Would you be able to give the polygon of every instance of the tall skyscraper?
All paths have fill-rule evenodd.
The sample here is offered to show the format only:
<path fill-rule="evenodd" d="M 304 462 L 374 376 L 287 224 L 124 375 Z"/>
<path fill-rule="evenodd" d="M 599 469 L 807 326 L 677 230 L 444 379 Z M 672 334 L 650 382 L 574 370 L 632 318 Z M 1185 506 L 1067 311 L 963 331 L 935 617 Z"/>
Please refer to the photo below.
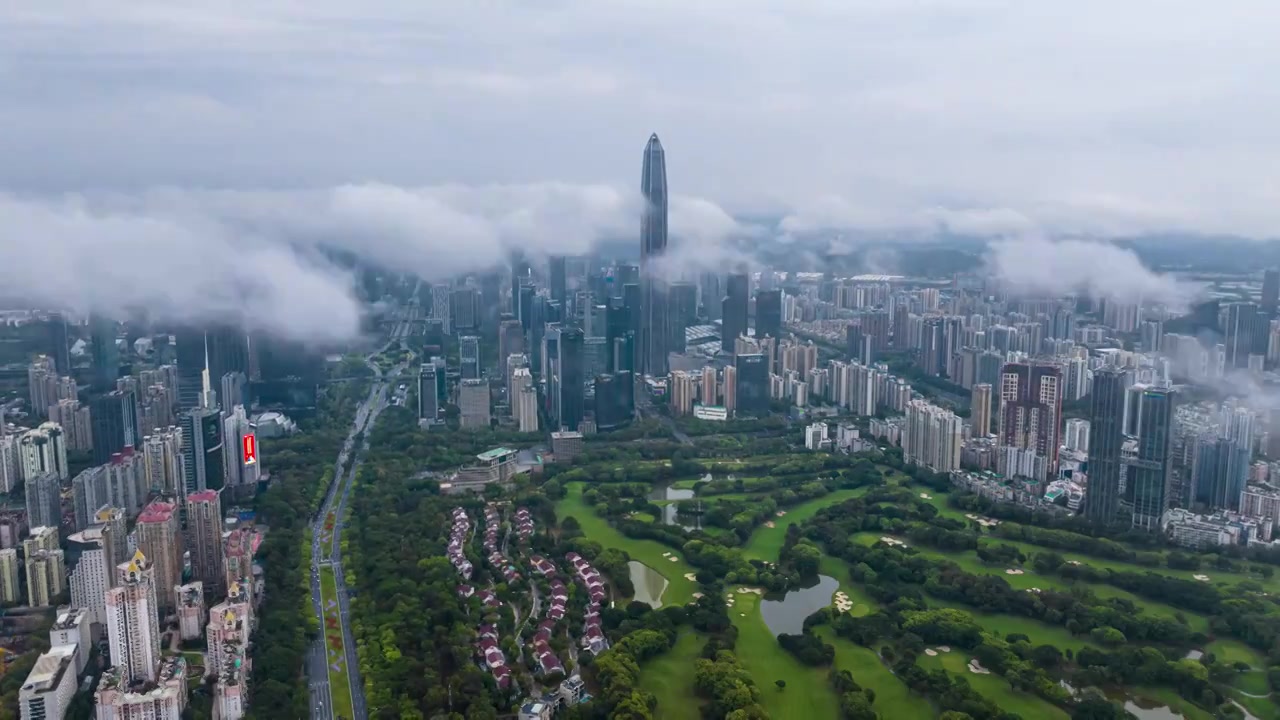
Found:
<path fill-rule="evenodd" d="M 94 314 L 90 318 L 90 330 L 93 368 L 92 385 L 94 390 L 104 392 L 113 389 L 120 372 L 120 358 L 117 343 L 117 329 L 115 320 Z"/>
<path fill-rule="evenodd" d="M 736 355 L 734 368 L 735 372 L 732 377 L 735 383 L 734 401 L 735 413 L 739 416 L 762 417 L 769 413 L 770 393 L 768 366 L 765 356 L 759 353 L 747 354 Z M 726 373 L 725 407 L 729 407 L 728 381 L 732 378 Z"/>
<path fill-rule="evenodd" d="M 418 400 L 418 419 L 433 423 L 437 421 L 442 399 L 438 396 L 437 369 L 434 363 L 423 363 L 420 367 L 417 392 Z"/>
<path fill-rule="evenodd" d="M 1061 418 L 1062 372 L 1057 365 L 1032 362 L 1005 363 L 1000 376 L 1000 414 L 998 420 L 998 442 L 1000 446 L 1034 451 L 1036 455 L 1044 458 L 1047 477 L 1032 478 L 1042 482 L 1057 475 Z"/>
<path fill-rule="evenodd" d="M 743 273 L 733 273 L 728 275 L 726 283 L 726 294 L 722 302 L 722 322 L 721 343 L 723 352 L 728 353 L 733 351 L 737 338 L 747 333 L 748 323 L 749 277 Z"/>
<path fill-rule="evenodd" d="M 147 478 L 147 488 L 168 494 L 180 494 L 184 491 L 186 475 L 183 465 L 183 446 L 181 429 L 175 426 L 164 429 L 156 428 L 148 435 L 143 438 L 142 450 Z M 85 509 L 92 511 L 101 505 Z"/>
<path fill-rule="evenodd" d="M 990 433 L 992 408 L 992 385 L 984 383 L 974 384 L 971 394 L 971 421 L 972 433 L 974 437 L 984 437 Z"/>
<path fill-rule="evenodd" d="M 553 255 L 548 258 L 549 267 L 548 274 L 548 281 L 551 299 L 562 303 L 566 301 L 567 284 L 566 279 L 566 258 L 562 255 Z"/>
<path fill-rule="evenodd" d="M 93 451 L 93 464 L 106 464 L 113 454 L 119 453 L 126 447 L 136 447 L 140 439 L 137 402 L 134 392 L 115 390 L 95 398 L 91 401 L 90 412 L 92 427 Z"/>
<path fill-rule="evenodd" d="M 93 466 L 82 471 L 72 480 L 75 527 L 79 530 L 84 530 L 92 524 L 97 509 L 109 504 L 111 499 L 108 472 L 108 466 Z"/>
<path fill-rule="evenodd" d="M 935 472 L 950 472 L 959 468 L 962 439 L 962 421 L 953 413 L 923 400 L 911 400 L 906 409 L 906 423 L 902 434 L 903 462 L 918 464 Z"/>
<path fill-rule="evenodd" d="M 1257 305 L 1247 302 L 1228 304 L 1225 311 L 1224 342 L 1226 353 L 1225 362 L 1227 369 L 1248 367 L 1249 355 L 1260 352 L 1265 354 L 1268 331 L 1268 321 Z"/>
<path fill-rule="evenodd" d="M 56 474 L 61 481 L 69 478 L 65 438 L 62 427 L 52 422 L 44 422 L 39 427 L 22 434 L 18 441 L 18 460 L 24 476 L 28 477 L 47 472 Z"/>
<path fill-rule="evenodd" d="M 179 409 L 183 410 L 198 407 L 202 388 L 202 374 L 206 367 L 206 342 L 204 330 L 191 327 L 182 327 L 174 332 L 173 337 L 178 376 L 177 396 Z"/>
<path fill-rule="evenodd" d="M 561 331 L 559 354 L 559 360 L 557 364 L 557 383 L 558 397 L 556 417 L 560 427 L 576 432 L 584 416 L 585 381 L 584 368 L 584 340 L 581 332 L 574 327 Z"/>
<path fill-rule="evenodd" d="M 781 336 L 783 323 L 782 318 L 782 290 L 760 290 L 756 296 L 756 313 L 755 336 L 759 338 L 767 336 L 776 338 Z"/>
<path fill-rule="evenodd" d="M 1280 269 L 1274 268 L 1268 268 L 1264 273 L 1261 291 L 1261 310 L 1267 319 L 1274 319 L 1280 306 Z"/>
<path fill-rule="evenodd" d="M 1169 485 L 1171 478 L 1172 455 L 1171 451 L 1176 395 L 1172 389 L 1152 388 L 1143 393 L 1137 456 L 1133 461 L 1132 484 L 1125 491 L 1131 495 L 1133 506 L 1132 527 L 1154 531 L 1159 529 L 1162 515 L 1169 506 Z"/>
<path fill-rule="evenodd" d="M 172 593 L 172 587 L 181 584 L 183 561 L 183 541 L 177 509 L 174 504 L 158 500 L 147 505 L 139 516 L 136 525 L 138 550 L 153 561 L 156 586 L 167 590 L 157 594 L 156 606 L 169 611 L 176 609 L 176 599 Z"/>
<path fill-rule="evenodd" d="M 219 493 L 211 489 L 196 493 L 187 496 L 187 521 L 191 543 L 191 562 L 193 578 L 203 583 L 206 588 L 220 588 L 224 578 L 222 520 L 222 512 Z"/>
<path fill-rule="evenodd" d="M 224 488 L 233 493 L 236 498 L 250 496 L 256 491 L 262 465 L 262 450 L 261 443 L 257 441 L 257 426 L 249 418 L 244 407 L 238 405 L 222 415 L 223 431 L 223 444 Z M 247 462 L 244 454 L 245 438 L 253 435 L 255 455 L 252 462 Z"/>
<path fill-rule="evenodd" d="M 479 338 L 475 336 L 462 336 L 459 341 L 461 380 L 477 379 L 481 377 L 480 342 Z"/>
<path fill-rule="evenodd" d="M 161 657 L 158 596 L 170 593 L 157 593 L 157 579 L 151 563 L 140 549 L 130 560 L 117 566 L 117 584 L 106 592 L 107 629 L 112 664 L 128 682 L 155 681 Z"/>
<path fill-rule="evenodd" d="M 638 337 L 640 365 L 639 372 L 656 377 L 667 375 L 666 283 L 657 261 L 665 254 L 668 240 L 668 192 L 664 149 L 657 135 L 652 134 L 644 150 L 641 189 L 645 203 L 641 223 L 641 312 Z"/>
<path fill-rule="evenodd" d="M 1110 524 L 1116 520 L 1120 500 L 1121 454 L 1124 438 L 1123 432 L 1126 389 L 1125 372 L 1116 368 L 1101 368 L 1094 371 L 1093 378 L 1088 447 L 1088 484 L 1084 501 L 1084 514 L 1090 521 L 1102 524 Z"/>
<path fill-rule="evenodd" d="M 460 381 L 458 393 L 459 397 L 458 404 L 460 411 L 459 422 L 462 429 L 489 428 L 491 419 L 490 410 L 490 394 L 488 381 L 481 379 L 469 379 Z"/>

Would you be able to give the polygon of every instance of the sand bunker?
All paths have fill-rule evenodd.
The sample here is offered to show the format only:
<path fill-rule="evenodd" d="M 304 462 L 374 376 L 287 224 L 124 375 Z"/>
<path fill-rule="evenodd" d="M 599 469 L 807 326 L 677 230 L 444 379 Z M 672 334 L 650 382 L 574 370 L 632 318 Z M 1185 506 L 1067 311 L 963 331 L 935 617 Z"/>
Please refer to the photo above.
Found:
<path fill-rule="evenodd" d="M 938 655 L 937 651 L 936 651 L 932 649 L 925 649 L 925 654 L 932 657 Z"/>
<path fill-rule="evenodd" d="M 880 541 L 885 543 L 891 546 L 903 547 L 907 547 L 906 543 L 900 540 L 887 536 L 881 536 Z"/>
<path fill-rule="evenodd" d="M 676 562 L 678 561 L 678 557 L 677 557 L 673 555 L 668 558 L 670 562 Z"/>
<path fill-rule="evenodd" d="M 1210 580 L 1209 576 L 1201 574 L 1193 575 L 1193 579 L 1202 582 L 1209 582 Z"/>
<path fill-rule="evenodd" d="M 971 659 L 968 665 L 969 671 L 975 674 L 986 675 L 990 674 L 990 671 L 983 667 L 977 659 Z"/>
<path fill-rule="evenodd" d="M 663 558 L 664 557 L 668 557 L 671 556 L 671 553 L 669 552 L 666 552 L 662 553 Z"/>
<path fill-rule="evenodd" d="M 1020 575 L 1024 574 L 1024 570 L 1014 568 L 1010 568 L 1004 572 L 1008 575 Z"/>
<path fill-rule="evenodd" d="M 685 573 L 683 577 L 687 580 L 691 582 L 696 582 L 696 575 L 693 573 Z"/>
<path fill-rule="evenodd" d="M 773 521 L 766 521 L 764 524 L 765 527 L 770 528 L 775 528 L 777 524 Z"/>
<path fill-rule="evenodd" d="M 919 496 L 922 499 L 929 500 L 933 499 L 933 497 L 927 493 L 922 492 Z"/>
<path fill-rule="evenodd" d="M 949 646 L 943 645 L 945 646 L 940 646 L 936 649 L 942 653 L 948 653 L 952 650 Z"/>

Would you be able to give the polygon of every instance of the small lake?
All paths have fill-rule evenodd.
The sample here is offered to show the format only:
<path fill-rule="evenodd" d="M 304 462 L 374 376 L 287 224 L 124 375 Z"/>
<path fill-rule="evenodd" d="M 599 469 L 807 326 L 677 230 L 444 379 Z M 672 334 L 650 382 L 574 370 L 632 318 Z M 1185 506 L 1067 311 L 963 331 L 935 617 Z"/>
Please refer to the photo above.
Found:
<path fill-rule="evenodd" d="M 831 604 L 833 595 L 839 587 L 838 581 L 831 577 L 820 574 L 812 585 L 788 591 L 784 594 L 771 594 L 764 596 L 760 603 L 761 615 L 773 635 L 788 634 L 801 634 L 804 620 L 814 612 Z"/>
<path fill-rule="evenodd" d="M 668 585 L 667 579 L 655 570 L 638 561 L 630 561 L 628 565 L 631 580 L 635 589 L 634 601 L 645 603 L 656 609 L 662 606 L 662 596 Z"/>
<path fill-rule="evenodd" d="M 662 507 L 662 523 L 669 525 L 680 525 L 688 530 L 700 529 L 700 516 L 692 516 L 693 524 L 688 526 L 678 521 L 677 502 L 696 499 L 696 495 L 693 489 L 689 489 L 672 487 L 669 483 L 654 485 L 648 496 L 649 500 L 657 502 L 666 502 Z M 713 479 L 711 474 L 706 474 L 698 482 L 709 482 Z"/>

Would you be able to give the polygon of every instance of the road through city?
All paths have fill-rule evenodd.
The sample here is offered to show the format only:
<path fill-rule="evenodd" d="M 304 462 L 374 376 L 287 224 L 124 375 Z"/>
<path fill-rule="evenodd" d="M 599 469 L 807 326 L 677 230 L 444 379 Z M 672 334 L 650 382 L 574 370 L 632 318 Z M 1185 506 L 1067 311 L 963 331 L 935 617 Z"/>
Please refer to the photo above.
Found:
<path fill-rule="evenodd" d="M 343 526 L 343 512 L 368 447 L 368 439 L 379 414 L 387 405 L 389 389 L 405 367 L 403 363 L 384 373 L 374 360 L 378 352 L 365 357 L 375 374 L 375 380 L 368 396 L 358 408 L 349 434 L 335 464 L 334 479 L 313 524 L 311 593 L 313 607 L 319 621 L 320 632 L 307 655 L 306 668 L 308 679 L 312 720 L 367 720 L 368 716 L 350 618 L 349 595 L 343 572 L 340 545 Z M 324 564 L 331 565 L 334 574 L 345 658 L 330 658 L 325 639 L 325 609 L 322 604 L 319 568 Z M 336 664 L 339 672 L 346 671 L 349 681 L 354 718 L 342 718 L 335 715 L 329 674 L 330 666 Z M 397 345 L 408 333 L 408 323 L 399 323 L 392 333 L 392 338 L 382 351 Z M 325 536 L 325 523 L 331 511 L 336 519 L 330 536 Z M 342 469 L 354 452 L 354 458 L 345 474 Z"/>

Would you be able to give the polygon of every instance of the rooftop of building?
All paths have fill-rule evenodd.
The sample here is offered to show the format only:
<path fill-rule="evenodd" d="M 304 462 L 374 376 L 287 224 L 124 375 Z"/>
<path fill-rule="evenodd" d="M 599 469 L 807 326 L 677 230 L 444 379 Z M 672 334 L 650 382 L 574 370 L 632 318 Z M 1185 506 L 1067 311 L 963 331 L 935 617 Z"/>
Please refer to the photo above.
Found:
<path fill-rule="evenodd" d="M 192 493 L 187 495 L 188 502 L 208 502 L 217 500 L 219 496 L 218 490 L 205 490 Z"/>
<path fill-rule="evenodd" d="M 40 693 L 52 691 L 60 685 L 62 675 L 73 665 L 76 651 L 76 646 L 58 646 L 50 649 L 39 656 L 22 687 L 22 691 L 29 693 Z"/>
<path fill-rule="evenodd" d="M 517 453 L 517 451 L 506 447 L 499 447 L 481 453 L 476 456 L 480 461 L 490 461 L 504 458 L 505 457 Z"/>
<path fill-rule="evenodd" d="M 171 520 L 176 508 L 174 504 L 158 500 L 147 505 L 137 519 L 138 524 L 167 522 Z"/>
<path fill-rule="evenodd" d="M 81 625 L 87 618 L 87 609 L 83 608 L 66 607 L 59 610 L 52 628 L 54 630 L 65 630 L 75 628 Z"/>
<path fill-rule="evenodd" d="M 551 438 L 554 440 L 566 440 L 583 439 L 583 433 L 576 431 L 556 431 L 551 433 Z"/>
<path fill-rule="evenodd" d="M 199 606 L 203 601 L 203 582 L 196 581 L 178 587 L 177 591 L 179 602 L 184 606 Z"/>

